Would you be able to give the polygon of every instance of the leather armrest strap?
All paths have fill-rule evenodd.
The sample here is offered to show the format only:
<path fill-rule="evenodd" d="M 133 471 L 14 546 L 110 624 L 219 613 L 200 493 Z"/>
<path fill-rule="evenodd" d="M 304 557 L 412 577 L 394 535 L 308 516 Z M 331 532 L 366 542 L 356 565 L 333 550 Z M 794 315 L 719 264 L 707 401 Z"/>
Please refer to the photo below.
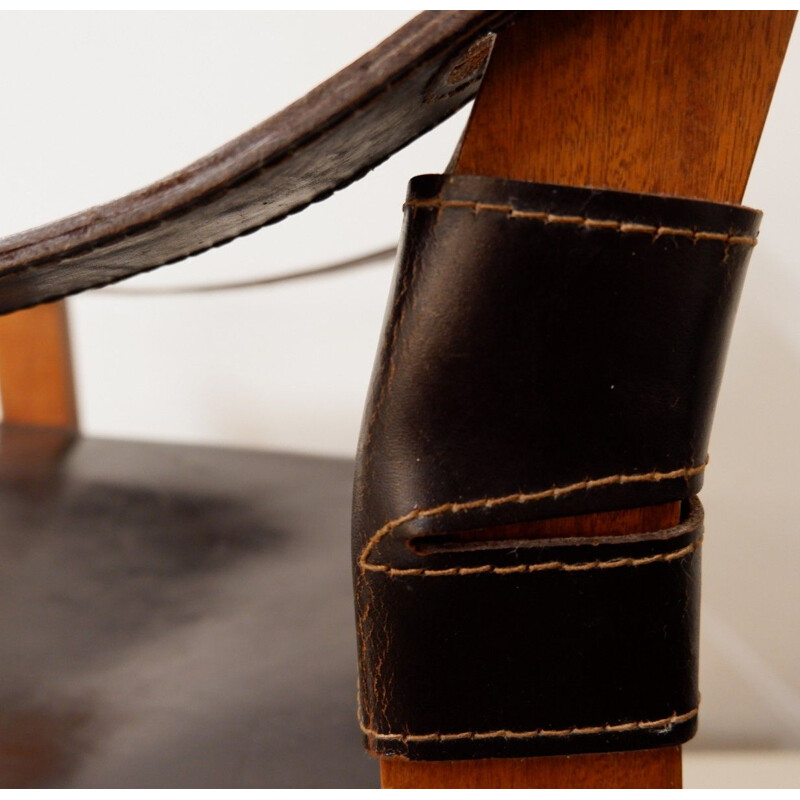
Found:
<path fill-rule="evenodd" d="M 0 314 L 101 286 L 194 255 L 286 217 L 346 186 L 463 106 L 477 91 L 494 40 L 491 34 L 512 19 L 513 12 L 481 11 L 423 12 L 369 53 L 272 118 L 200 160 L 161 181 L 118 200 L 0 241 Z"/>
<path fill-rule="evenodd" d="M 678 529 L 607 539 L 519 540 L 519 526 L 530 521 L 692 499 L 701 485 L 712 418 L 731 325 L 761 215 L 742 207 L 669 197 L 526 183 L 474 176 L 420 176 L 411 181 L 394 291 L 362 428 L 354 500 L 354 555 L 361 658 L 362 724 L 374 752 L 429 759 L 517 756 L 655 747 L 687 740 L 695 727 L 700 517 L 698 504 Z"/>

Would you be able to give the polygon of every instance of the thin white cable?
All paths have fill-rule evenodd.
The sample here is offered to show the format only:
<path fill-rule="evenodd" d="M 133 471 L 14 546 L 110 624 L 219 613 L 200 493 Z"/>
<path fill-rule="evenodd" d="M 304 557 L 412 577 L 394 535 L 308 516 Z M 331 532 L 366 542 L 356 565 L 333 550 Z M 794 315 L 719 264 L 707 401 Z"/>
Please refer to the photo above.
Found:
<path fill-rule="evenodd" d="M 200 294 L 263 287 L 305 278 L 309 278 L 382 262 L 394 257 L 397 250 L 396 245 L 367 253 L 344 261 L 321 266 L 313 267 L 289 273 L 285 273 L 274 276 L 223 283 L 165 287 L 121 287 L 114 285 L 90 292 L 94 296 L 126 296 L 124 297 Z"/>

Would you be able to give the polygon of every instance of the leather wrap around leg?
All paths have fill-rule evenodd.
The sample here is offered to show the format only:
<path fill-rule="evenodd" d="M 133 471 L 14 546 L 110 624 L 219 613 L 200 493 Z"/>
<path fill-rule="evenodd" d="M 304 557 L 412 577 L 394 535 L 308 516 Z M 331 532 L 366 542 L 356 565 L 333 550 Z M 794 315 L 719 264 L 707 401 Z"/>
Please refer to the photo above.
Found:
<path fill-rule="evenodd" d="M 693 736 L 697 721 L 697 652 L 702 509 L 696 498 L 707 459 L 707 442 L 733 318 L 761 215 L 747 208 L 685 199 L 519 182 L 473 176 L 415 177 L 410 186 L 395 285 L 368 401 L 360 444 L 354 498 L 354 565 L 360 653 L 360 715 L 367 746 L 375 753 L 429 760 L 542 755 L 659 747 L 681 743 Z M 639 534 L 588 538 L 514 539 L 515 526 L 535 520 L 659 504 L 683 500 L 683 520 L 674 528 Z"/>

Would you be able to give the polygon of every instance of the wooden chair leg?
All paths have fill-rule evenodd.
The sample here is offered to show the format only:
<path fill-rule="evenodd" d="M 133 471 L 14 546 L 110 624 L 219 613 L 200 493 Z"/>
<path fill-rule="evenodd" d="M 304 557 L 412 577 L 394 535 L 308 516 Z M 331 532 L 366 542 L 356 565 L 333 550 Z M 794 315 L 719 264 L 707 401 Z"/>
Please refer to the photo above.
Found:
<path fill-rule="evenodd" d="M 795 12 L 653 12 L 530 12 L 500 36 L 452 169 L 455 173 L 484 175 L 532 181 L 685 196 L 735 203 L 741 201 L 792 28 Z M 680 747 L 646 751 L 524 759 L 498 759 L 457 762 L 417 762 L 384 758 L 381 767 L 384 788 L 679 788 L 681 784 Z M 678 522 L 679 505 L 671 504 L 648 514 L 639 509 L 618 513 L 612 522 L 607 514 L 565 522 L 576 525 L 572 535 L 637 532 Z"/>
<path fill-rule="evenodd" d="M 78 424 L 65 302 L 58 302 L 0 317 L 0 390 L 2 395 L 3 423 L 75 430 Z"/>

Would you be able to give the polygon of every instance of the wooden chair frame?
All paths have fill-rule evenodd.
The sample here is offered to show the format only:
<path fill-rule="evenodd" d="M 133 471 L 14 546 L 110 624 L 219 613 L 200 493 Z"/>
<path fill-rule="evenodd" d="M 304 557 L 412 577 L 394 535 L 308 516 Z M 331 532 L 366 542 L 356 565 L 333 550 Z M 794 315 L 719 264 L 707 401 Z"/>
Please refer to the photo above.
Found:
<path fill-rule="evenodd" d="M 794 12 L 530 12 L 498 37 L 490 65 L 451 170 L 457 173 L 484 174 L 516 179 L 685 196 L 734 203 L 741 201 L 794 20 Z M 431 764 L 383 758 L 383 784 L 390 787 L 680 787 L 681 767 L 679 747 L 660 750 L 602 755 Z M 0 373 L 5 423 L 78 431 L 65 303 L 59 302 L 0 318 Z M 656 509 L 657 520 L 628 511 L 626 532 L 635 532 L 654 522 L 664 526 L 678 521 L 678 504 Z M 604 531 L 602 515 L 598 515 L 597 532 Z"/>

